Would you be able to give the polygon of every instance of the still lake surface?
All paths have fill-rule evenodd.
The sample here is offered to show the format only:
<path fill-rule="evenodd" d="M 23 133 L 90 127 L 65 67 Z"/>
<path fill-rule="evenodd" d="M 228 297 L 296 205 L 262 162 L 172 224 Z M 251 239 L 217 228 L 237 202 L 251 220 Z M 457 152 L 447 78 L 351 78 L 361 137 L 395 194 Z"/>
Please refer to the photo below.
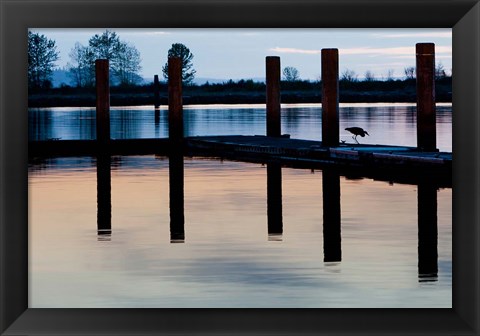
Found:
<path fill-rule="evenodd" d="M 376 104 L 341 104 L 339 119 L 341 140 L 352 141 L 351 134 L 343 130 L 347 127 L 356 126 L 365 128 L 371 136 L 357 139 L 362 143 L 416 146 L 416 104 L 399 104 L 378 103 Z M 265 105 L 193 105 L 184 107 L 184 136 L 221 135 L 266 135 Z M 57 138 L 64 140 L 71 139 L 95 139 L 96 131 L 95 108 L 33 108 L 29 109 L 29 140 L 43 140 Z M 141 138 L 161 138 L 168 137 L 168 111 L 166 106 L 162 106 L 156 113 L 152 106 L 138 106 L 134 107 L 111 107 L 111 138 L 116 139 Z M 282 108 L 281 117 L 282 133 L 290 134 L 292 138 L 321 140 L 321 104 L 284 104 Z M 442 151 L 452 151 L 452 104 L 437 104 L 437 147 Z"/>
<path fill-rule="evenodd" d="M 48 307 L 394 307 L 452 307 L 452 189 L 425 185 L 411 185 L 339 176 L 327 171 L 272 167 L 268 165 L 197 158 L 184 158 L 184 224 L 182 237 L 174 236 L 170 218 L 169 158 L 156 156 L 114 156 L 105 164 L 93 157 L 56 158 L 31 161 L 29 165 L 29 306 L 33 308 Z M 359 126 L 367 129 L 372 136 L 358 139 L 362 143 L 416 146 L 415 106 L 410 104 L 347 104 L 340 108 L 340 127 Z M 263 106 L 195 106 L 185 108 L 185 131 L 187 135 L 265 134 L 265 111 Z M 70 139 L 93 139 L 95 135 L 95 110 L 88 108 L 29 109 L 29 135 L 31 140 L 55 138 Z M 168 129 L 166 108 L 156 112 L 150 107 L 122 107 L 111 110 L 112 138 L 139 138 L 166 137 Z M 282 108 L 282 133 L 290 133 L 292 138 L 321 139 L 321 111 L 319 105 L 287 105 Z M 452 104 L 437 105 L 437 147 L 443 151 L 452 151 Z M 337 205 L 341 217 L 337 232 L 323 222 Z M 276 199 L 276 223 L 273 231 L 268 220 L 268 197 Z M 425 238 L 418 230 L 436 219 L 438 236 Z M 268 179 L 281 187 L 281 198 L 271 196 Z M 341 139 L 351 143 L 351 136 L 341 131 Z M 108 216 L 107 231 L 102 213 Z M 425 210 L 419 220 L 419 207 Z"/>

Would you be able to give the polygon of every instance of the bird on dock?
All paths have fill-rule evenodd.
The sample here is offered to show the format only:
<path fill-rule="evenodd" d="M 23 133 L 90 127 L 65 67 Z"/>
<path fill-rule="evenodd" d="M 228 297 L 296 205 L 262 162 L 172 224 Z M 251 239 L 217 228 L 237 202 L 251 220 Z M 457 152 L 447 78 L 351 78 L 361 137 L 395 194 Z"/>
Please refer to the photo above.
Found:
<path fill-rule="evenodd" d="M 364 135 L 369 135 L 368 132 L 363 129 L 359 127 L 350 127 L 344 129 L 346 130 L 353 134 L 352 138 L 359 144 L 358 140 L 356 139 L 359 134 L 362 137 L 366 136 Z"/>

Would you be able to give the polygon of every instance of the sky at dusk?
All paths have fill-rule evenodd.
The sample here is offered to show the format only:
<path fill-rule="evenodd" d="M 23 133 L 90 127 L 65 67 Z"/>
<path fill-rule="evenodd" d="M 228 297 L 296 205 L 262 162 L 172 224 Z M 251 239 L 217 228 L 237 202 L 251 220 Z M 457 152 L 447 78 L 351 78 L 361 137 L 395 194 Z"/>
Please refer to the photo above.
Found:
<path fill-rule="evenodd" d="M 116 32 L 122 41 L 133 44 L 140 52 L 142 69 L 140 75 L 148 80 L 158 73 L 162 79 L 161 69 L 167 60 L 167 52 L 173 43 L 184 43 L 194 55 L 193 64 L 197 78 L 204 78 L 222 80 L 234 79 L 265 78 L 265 56 L 281 56 L 281 68 L 292 66 L 298 69 L 301 79 L 316 80 L 320 77 L 320 53 L 322 48 L 339 48 L 340 73 L 347 69 L 354 70 L 361 80 L 367 70 L 373 72 L 376 78 L 384 78 L 389 70 L 393 70 L 393 77 L 404 78 L 404 68 L 415 65 L 415 44 L 421 42 L 434 42 L 436 47 L 436 64 L 441 63 L 449 75 L 452 68 L 452 29 L 273 29 L 110 29 Z M 57 66 L 61 68 L 71 62 L 69 54 L 77 41 L 86 47 L 90 38 L 95 34 L 100 34 L 106 29 L 31 29 L 31 31 L 43 34 L 49 38 L 55 40 L 60 56 Z"/>

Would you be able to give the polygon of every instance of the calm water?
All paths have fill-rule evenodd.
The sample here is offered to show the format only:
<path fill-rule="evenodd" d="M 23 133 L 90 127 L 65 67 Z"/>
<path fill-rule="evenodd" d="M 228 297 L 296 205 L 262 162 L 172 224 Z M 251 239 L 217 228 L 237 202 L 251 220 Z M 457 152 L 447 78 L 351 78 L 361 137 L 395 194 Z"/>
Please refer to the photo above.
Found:
<path fill-rule="evenodd" d="M 409 185 L 362 179 L 348 179 L 331 171 L 296 169 L 278 166 L 195 158 L 184 159 L 149 156 L 120 156 L 100 159 L 88 157 L 49 159 L 30 163 L 29 168 L 29 306 L 33 308 L 46 307 L 452 307 L 452 189 L 439 189 L 433 184 Z M 415 144 L 415 133 L 410 106 L 391 106 L 387 108 L 347 107 L 342 109 L 341 126 L 353 124 L 367 128 L 371 134 L 368 143 L 392 143 L 389 139 L 403 139 L 396 144 Z M 209 113 L 205 108 L 187 110 L 188 135 L 221 134 L 264 134 L 264 121 L 259 108 L 241 108 L 232 110 L 216 108 Z M 35 138 L 90 138 L 95 131 L 91 109 L 52 109 L 30 111 L 41 121 L 37 128 L 31 126 L 30 135 Z M 124 137 L 166 136 L 165 111 L 161 110 L 158 123 L 149 119 L 155 113 L 145 108 L 112 110 L 112 133 L 123 130 Z M 282 131 L 296 137 L 318 139 L 321 128 L 315 105 L 284 109 Z M 445 129 L 438 146 L 443 150 L 451 149 L 451 106 L 442 106 L 437 129 Z"/>
<path fill-rule="evenodd" d="M 350 134 L 343 130 L 347 127 L 360 126 L 367 130 L 371 137 L 358 139 L 362 143 L 416 146 L 416 104 L 341 104 L 340 113 L 340 140 L 353 141 Z M 186 136 L 215 135 L 265 135 L 265 105 L 209 105 L 207 106 L 186 106 L 184 110 L 184 128 Z M 35 109 L 29 110 L 29 139 L 34 140 L 43 140 L 51 138 L 72 139 L 95 139 L 96 135 L 95 108 L 61 108 Z M 151 106 L 142 106 L 138 107 L 112 107 L 111 112 L 111 137 L 116 139 L 133 138 L 160 138 L 168 136 L 168 111 L 164 105 L 157 113 Z M 294 138 L 321 140 L 321 104 L 309 104 L 307 105 L 282 105 L 282 133 L 288 133 Z M 452 151 L 452 104 L 437 104 L 437 147 L 443 151 Z"/>

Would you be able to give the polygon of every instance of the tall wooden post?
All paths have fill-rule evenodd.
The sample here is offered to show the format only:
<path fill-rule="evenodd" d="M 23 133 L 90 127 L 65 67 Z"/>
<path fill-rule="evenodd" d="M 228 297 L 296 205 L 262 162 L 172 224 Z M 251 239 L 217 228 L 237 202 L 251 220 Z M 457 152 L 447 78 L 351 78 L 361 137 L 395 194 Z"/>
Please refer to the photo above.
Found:
<path fill-rule="evenodd" d="M 281 127 L 280 114 L 281 110 L 280 103 L 280 57 L 276 56 L 268 56 L 266 59 L 266 98 L 267 120 L 267 136 L 276 137 L 281 137 Z"/>
<path fill-rule="evenodd" d="M 338 49 L 322 49 L 321 53 L 322 93 L 322 145 L 329 147 L 338 146 L 339 142 L 339 79 L 339 68 Z"/>
<path fill-rule="evenodd" d="M 159 85 L 159 79 L 158 75 L 154 75 L 154 107 L 157 108 L 160 106 L 160 99 L 159 90 L 160 92 Z"/>
<path fill-rule="evenodd" d="M 417 148 L 426 151 L 436 151 L 436 119 L 435 96 L 435 45 L 432 43 L 418 43 L 416 46 L 416 67 L 417 89 Z"/>
<path fill-rule="evenodd" d="M 183 113 L 182 90 L 182 62 L 180 58 L 174 57 L 168 59 L 168 85 L 169 101 L 168 99 L 169 107 L 169 137 L 171 141 L 177 143 L 177 144 L 183 140 Z"/>
<path fill-rule="evenodd" d="M 169 108 L 169 137 L 171 144 L 169 159 L 169 175 L 170 197 L 170 220 L 171 242 L 183 242 L 185 237 L 184 234 L 184 165 L 182 148 L 183 134 L 183 113 L 182 90 L 182 62 L 180 58 L 175 57 L 168 59 L 168 92 L 169 96 L 168 100 Z"/>
<path fill-rule="evenodd" d="M 98 59 L 95 61 L 96 79 L 96 127 L 97 141 L 99 145 L 105 145 L 109 143 L 110 139 L 110 117 L 109 113 L 110 107 L 109 73 L 109 61 L 105 59 Z"/>

